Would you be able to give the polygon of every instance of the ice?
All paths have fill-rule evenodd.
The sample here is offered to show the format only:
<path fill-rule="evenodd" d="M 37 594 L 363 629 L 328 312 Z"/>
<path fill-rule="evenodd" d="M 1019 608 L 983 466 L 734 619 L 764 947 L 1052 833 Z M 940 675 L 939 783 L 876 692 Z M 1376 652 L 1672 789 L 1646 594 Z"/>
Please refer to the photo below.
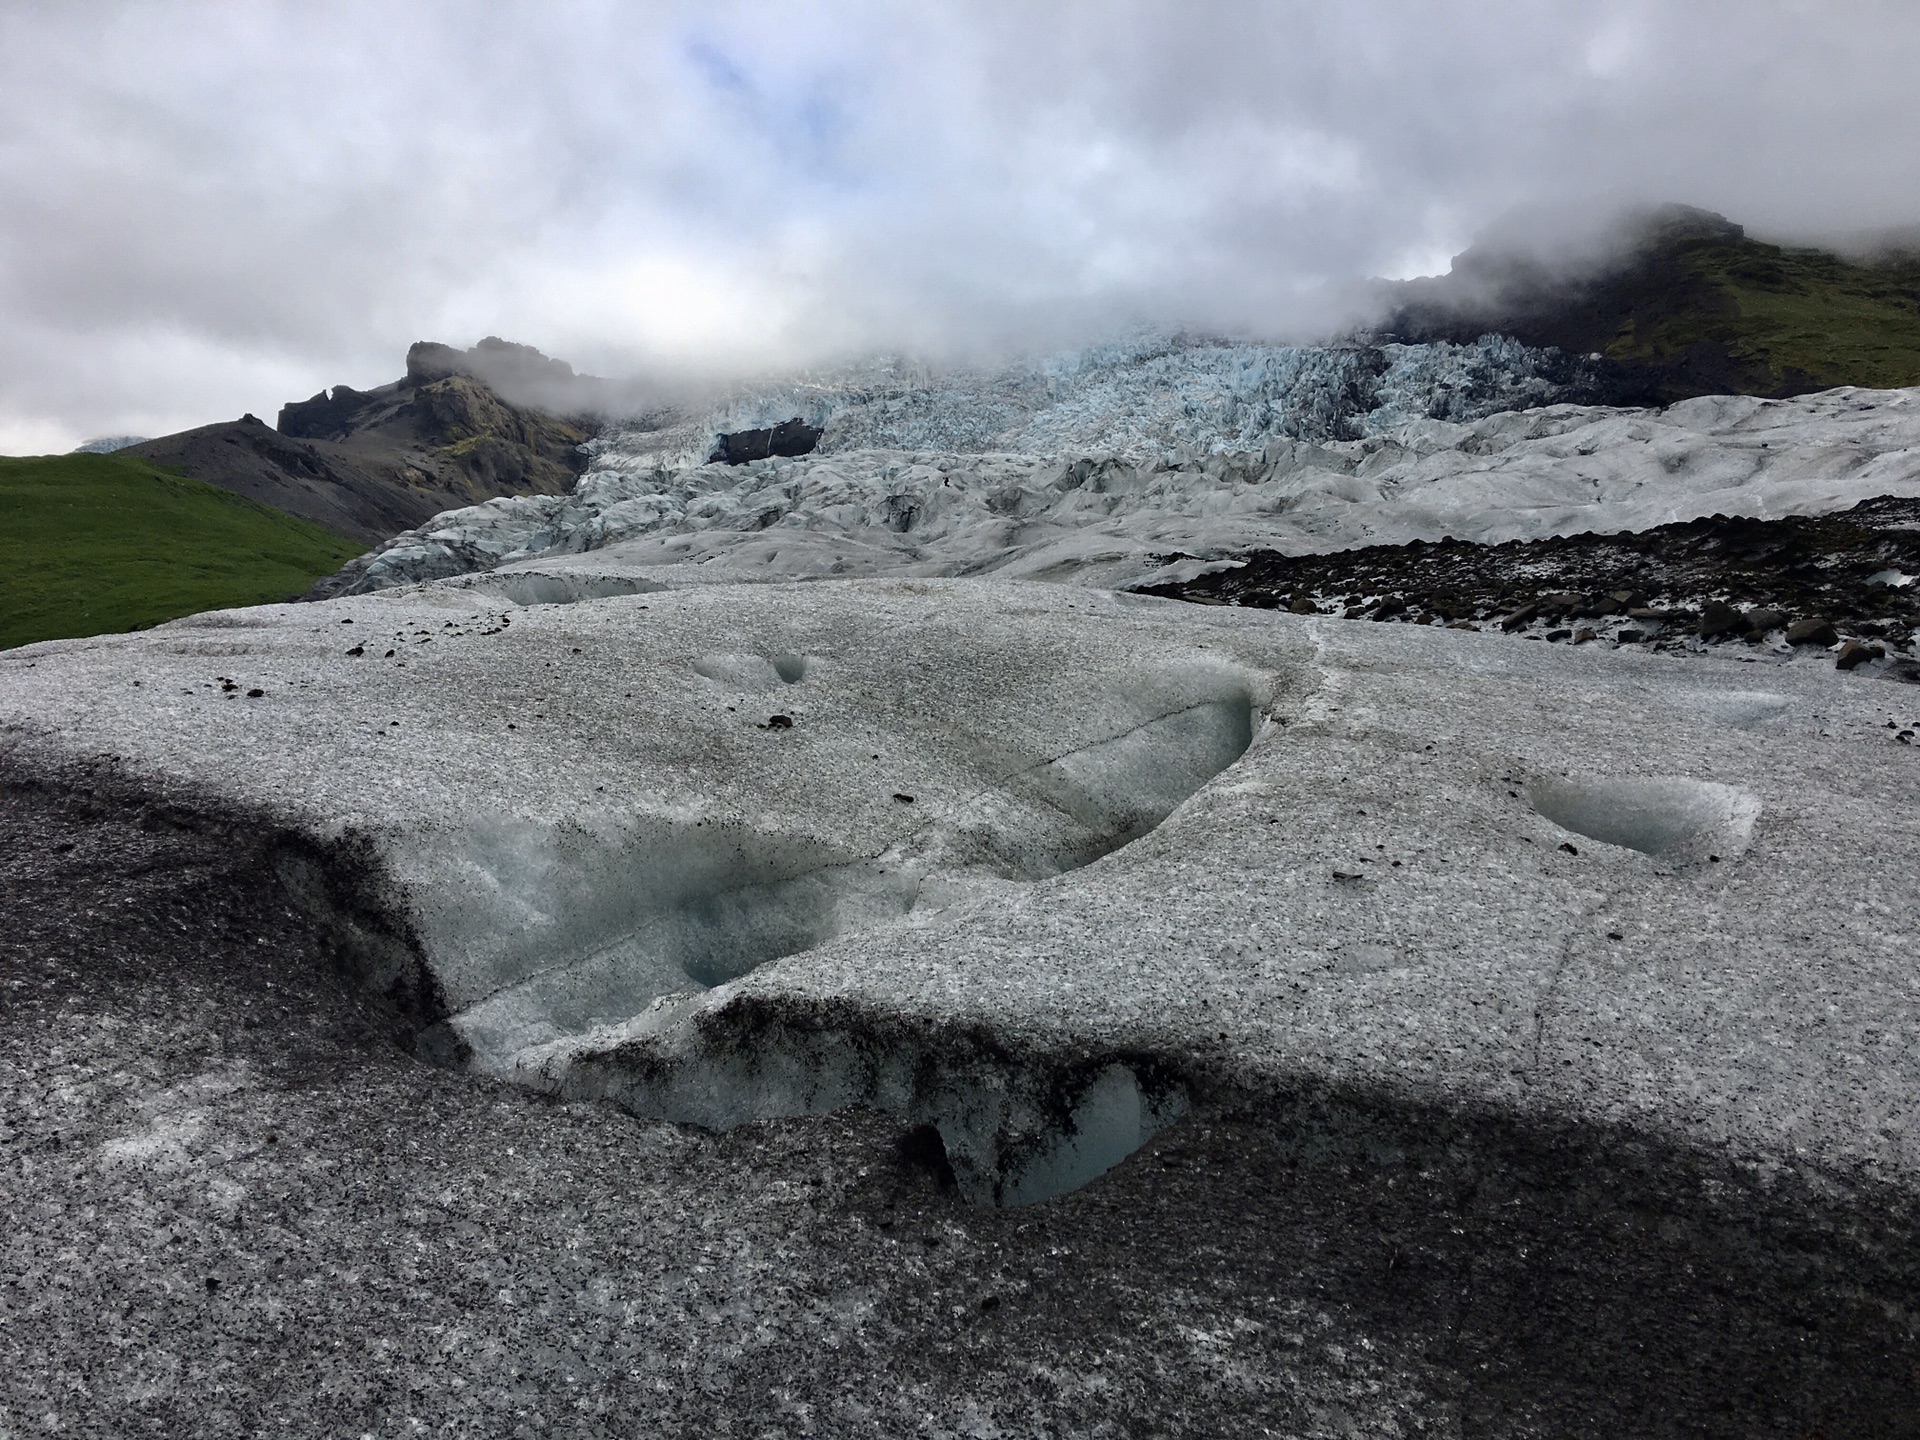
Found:
<path fill-rule="evenodd" d="M 1081 1187 L 1122 1162 L 1162 1128 L 1186 1115 L 1190 1102 L 1185 1086 L 1162 1079 L 1147 1082 L 1127 1064 L 1027 1053 L 968 1034 L 898 1028 L 877 1014 L 858 1030 L 776 1020 L 748 1036 L 732 1033 L 732 1015 L 709 1008 L 732 997 L 723 991 L 704 998 L 665 998 L 631 1022 L 520 1052 L 514 1078 L 538 1088 L 613 1101 L 634 1112 L 724 1130 L 756 1120 L 826 1113 L 856 1105 L 876 1107 L 936 1132 L 961 1194 L 976 1204 L 1032 1205 Z M 643 1047 L 650 1047 L 639 1065 L 631 1063 Z"/>
<path fill-rule="evenodd" d="M 1053 1143 L 1025 1162 L 1009 1168 L 996 1199 L 1008 1207 L 1035 1204 L 1084 1186 L 1137 1151 L 1171 1116 L 1153 1106 L 1142 1092 L 1136 1076 L 1126 1066 L 1115 1064 L 1106 1068 L 1078 1101 Z"/>
<path fill-rule="evenodd" d="M 1753 796 L 1735 787 L 1683 777 L 1627 777 L 1579 776 L 1541 779 L 1528 787 L 1529 798 L 1537 812 L 1570 832 L 1606 844 L 1635 850 L 1665 861 L 1735 859 L 1747 850 L 1761 806 Z"/>
<path fill-rule="evenodd" d="M 1558 353 L 1490 335 L 1472 344 L 1273 346 L 1149 334 L 1001 367 L 940 369 L 882 357 L 833 372 L 750 388 L 706 410 L 634 421 L 593 443 L 598 452 L 677 471 L 708 459 L 718 435 L 798 418 L 824 430 L 818 453 L 882 449 L 945 453 L 1110 454 L 1138 462 L 1184 449 L 1199 454 L 1258 451 L 1277 439 L 1355 439 L 1419 417 L 1461 421 L 1568 397 L 1583 378 L 1579 366 Z"/>
<path fill-rule="evenodd" d="M 496 501 L 444 515 L 350 565 L 331 587 L 356 592 L 479 571 L 558 579 L 624 576 L 636 586 L 868 576 L 991 574 L 1112 587 L 1186 578 L 1259 547 L 1301 554 L 1446 536 L 1487 543 L 1587 532 L 1633 531 L 1718 513 L 1766 518 L 1838 510 L 1875 495 L 1920 495 L 1920 391 L 1836 390 L 1788 401 L 1708 396 L 1659 411 L 1564 405 L 1480 414 L 1481 405 L 1512 399 L 1511 386 L 1445 385 L 1460 359 L 1405 352 L 1373 382 L 1403 395 L 1364 413 L 1360 438 L 1326 438 L 1327 424 L 1277 416 L 1274 398 L 1314 371 L 1304 394 L 1324 396 L 1353 360 L 1350 352 L 1175 351 L 1129 367 L 1091 365 L 1059 382 L 1062 397 L 998 440 L 1017 449 L 966 450 L 964 416 L 1003 415 L 975 394 L 929 390 L 891 407 L 871 399 L 841 415 L 838 449 L 740 466 L 671 463 L 656 432 L 617 432 L 597 442 L 597 459 L 570 496 Z M 1181 439 L 1188 426 L 1259 446 L 1202 449 Z M 881 448 L 881 443 L 944 442 L 946 449 Z"/>
<path fill-rule="evenodd" d="M 713 1127 L 863 1104 L 939 1130 L 962 1191 L 980 1202 L 1023 1203 L 1088 1180 L 1188 1107 L 1250 1106 L 1328 1086 L 1537 1124 L 1614 1126 L 1733 1154 L 1875 1168 L 1889 1184 L 1920 1185 L 1915 1062 L 1881 1043 L 1913 1026 L 1915 772 L 1886 722 L 1886 684 L 1829 669 L 1755 671 L 1734 661 L 1516 644 L 1510 638 L 1139 599 L 995 577 L 700 585 L 476 614 L 473 590 L 454 583 L 200 617 L 141 633 L 45 643 L 0 655 L 0 729 L 12 765 L 82 788 L 109 765 L 166 815 L 258 831 L 292 897 L 329 931 L 348 970 L 419 1018 L 420 1053 L 570 1096 Z M 346 655 L 345 633 L 385 640 L 393 659 Z M 1502 422 L 1566 438 L 1548 410 Z"/>
<path fill-rule="evenodd" d="M 446 585 L 344 618 L 297 606 L 292 629 L 209 616 L 153 632 L 163 665 L 237 672 L 304 735 L 278 775 L 244 743 L 186 723 L 192 775 L 246 769 L 258 782 L 327 806 L 330 794 L 380 848 L 402 920 L 448 1014 L 428 1048 L 506 1071 L 524 1049 L 638 1015 L 660 996 L 721 986 L 758 966 L 940 906 L 1045 880 L 1090 864 L 1148 832 L 1249 748 L 1271 682 L 1261 670 L 1191 646 L 1128 646 L 1128 630 L 1178 625 L 1162 606 L 1067 641 L 1039 610 L 1025 622 L 989 623 L 973 603 L 944 607 L 914 591 L 858 597 L 806 586 L 790 594 L 756 586 L 746 610 L 722 587 L 533 605 L 502 627 L 494 612 L 473 613 L 470 587 Z M 290 854 L 280 867 L 317 915 L 340 909 L 312 859 Z M 379 714 L 342 725 L 325 696 L 367 682 L 383 693 Z M 376 941 L 347 936 L 365 974 L 400 984 L 405 969 Z M 337 618 L 393 641 L 392 661 L 344 654 Z M 155 679 L 165 728 L 202 704 L 192 687 Z M 567 752 L 610 747 L 589 781 Z M 505 665 L 489 676 L 468 667 L 484 654 Z M 594 633 L 561 645 L 576 622 Z M 315 691 L 312 666 L 331 678 Z"/>

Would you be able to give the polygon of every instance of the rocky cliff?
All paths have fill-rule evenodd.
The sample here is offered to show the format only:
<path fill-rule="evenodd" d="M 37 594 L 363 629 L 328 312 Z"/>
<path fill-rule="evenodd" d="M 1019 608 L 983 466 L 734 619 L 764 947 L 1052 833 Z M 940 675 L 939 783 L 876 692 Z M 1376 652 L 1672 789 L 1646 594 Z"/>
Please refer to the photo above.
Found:
<path fill-rule="evenodd" d="M 468 351 L 423 341 L 411 347 L 403 379 L 365 392 L 341 385 L 282 407 L 276 430 L 252 416 L 142 442 L 126 452 L 221 486 L 373 545 L 442 511 L 508 495 L 565 494 L 585 465 L 578 447 L 595 434 L 595 382 L 533 349 L 490 337 Z M 578 408 L 565 416 L 530 401 Z"/>

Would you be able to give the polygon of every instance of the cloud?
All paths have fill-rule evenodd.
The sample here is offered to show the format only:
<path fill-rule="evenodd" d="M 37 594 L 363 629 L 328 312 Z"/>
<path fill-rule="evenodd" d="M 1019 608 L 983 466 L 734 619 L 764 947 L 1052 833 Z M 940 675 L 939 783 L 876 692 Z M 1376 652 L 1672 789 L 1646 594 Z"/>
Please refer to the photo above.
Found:
<path fill-rule="evenodd" d="M 368 386 L 394 377 L 412 339 L 468 343 L 489 332 L 536 344 L 586 370 L 685 381 L 901 347 L 936 357 L 1067 342 L 1140 321 L 1302 336 L 1345 322 L 1355 280 L 1427 269 L 1514 206 L 1595 214 L 1619 203 L 1673 199 L 1721 210 L 1760 232 L 1803 238 L 1920 221 L 1920 112 L 1908 99 L 1920 47 L 1920 9 L 1870 0 L 1612 0 L 1571 7 L 1507 0 L 1226 3 L 721 3 L 117 4 L 0 8 L 0 450 L 106 431 L 161 430 L 276 406 L 336 381 Z"/>

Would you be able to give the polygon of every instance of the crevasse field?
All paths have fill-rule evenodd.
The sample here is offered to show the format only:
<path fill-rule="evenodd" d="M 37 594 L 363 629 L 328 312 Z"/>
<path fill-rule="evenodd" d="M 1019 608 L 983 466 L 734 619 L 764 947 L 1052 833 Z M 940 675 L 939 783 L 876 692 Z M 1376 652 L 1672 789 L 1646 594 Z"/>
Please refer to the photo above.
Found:
<path fill-rule="evenodd" d="M 1187 578 L 1251 548 L 1307 553 L 1446 536 L 1490 542 L 1648 527 L 1717 513 L 1767 518 L 1843 508 L 1872 495 L 1912 495 L 1920 485 L 1920 411 L 1912 392 L 1842 389 L 1785 401 L 1710 396 L 1655 411 L 1567 403 L 1580 390 L 1579 362 L 1490 336 L 1474 345 L 1291 348 L 1173 341 L 1112 345 L 1003 370 L 938 374 L 891 363 L 744 392 L 700 413 L 664 414 L 614 425 L 593 444 L 593 465 L 568 496 L 507 498 L 441 515 L 352 564 L 327 589 L 338 594 L 527 565 L 578 572 L 584 553 L 597 573 L 645 576 L 669 567 L 674 583 L 882 575 L 1004 575 L 1116 587 Z M 718 435 L 799 417 L 824 432 L 813 454 L 736 466 L 707 462 Z"/>

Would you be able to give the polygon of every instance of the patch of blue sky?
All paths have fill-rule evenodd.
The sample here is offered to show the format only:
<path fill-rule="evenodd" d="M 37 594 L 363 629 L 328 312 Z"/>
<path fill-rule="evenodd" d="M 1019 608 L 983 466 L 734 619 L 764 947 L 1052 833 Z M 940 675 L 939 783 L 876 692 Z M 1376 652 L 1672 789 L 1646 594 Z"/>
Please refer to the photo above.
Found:
<path fill-rule="evenodd" d="M 717 46 L 706 40 L 694 39 L 687 42 L 683 52 L 688 60 L 713 89 L 750 97 L 755 94 L 755 88 L 745 71 Z"/>
<path fill-rule="evenodd" d="M 871 177 L 849 162 L 846 144 L 855 127 L 855 117 L 840 89 L 816 73 L 769 74 L 708 38 L 694 37 L 683 43 L 682 53 L 695 75 L 793 175 L 815 185 L 838 190 L 863 190 Z"/>

